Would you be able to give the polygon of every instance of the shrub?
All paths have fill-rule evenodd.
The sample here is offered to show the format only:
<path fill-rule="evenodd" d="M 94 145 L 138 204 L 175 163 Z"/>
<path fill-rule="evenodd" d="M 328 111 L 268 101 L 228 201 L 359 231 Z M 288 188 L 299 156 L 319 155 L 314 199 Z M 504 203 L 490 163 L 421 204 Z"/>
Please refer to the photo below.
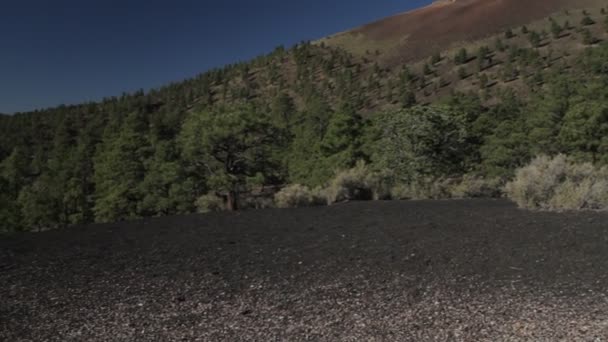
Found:
<path fill-rule="evenodd" d="M 199 213 L 206 213 L 216 211 L 220 211 L 225 210 L 225 204 L 223 198 L 213 193 L 208 193 L 198 198 L 195 203 L 196 208 Z"/>
<path fill-rule="evenodd" d="M 587 15 L 585 15 L 581 21 L 581 25 L 586 26 L 587 26 L 595 24 L 595 22 L 592 18 Z"/>
<path fill-rule="evenodd" d="M 466 68 L 462 67 L 460 67 L 457 72 L 458 73 L 458 77 L 462 80 L 467 78 L 468 76 L 468 74 Z"/>
<path fill-rule="evenodd" d="M 468 52 L 465 48 L 461 48 L 463 49 L 460 49 L 456 55 L 455 54 L 454 60 L 456 64 L 465 64 L 468 60 Z"/>
<path fill-rule="evenodd" d="M 264 196 L 247 196 L 241 199 L 240 207 L 243 209 L 261 209 L 272 208 L 276 205 L 272 197 Z"/>
<path fill-rule="evenodd" d="M 451 198 L 450 189 L 453 185 L 455 179 L 449 178 L 426 178 L 424 179 L 419 179 L 407 184 L 396 184 L 391 190 L 391 198 L 399 200 L 406 200 L 410 199 L 414 200 L 431 199 L 446 199 Z"/>
<path fill-rule="evenodd" d="M 327 200 L 328 204 L 352 200 L 372 200 L 374 196 L 373 184 L 376 184 L 372 173 L 368 166 L 363 162 L 359 162 L 354 168 L 336 173 L 335 177 L 331 181 L 329 185 L 326 189 Z"/>
<path fill-rule="evenodd" d="M 536 158 L 529 165 L 517 170 L 515 179 L 507 184 L 505 188 L 507 195 L 521 207 L 529 209 L 556 210 L 608 209 L 608 172 L 606 168 L 598 169 L 589 163 L 577 164 L 570 161 L 563 155 L 559 155 L 553 158 L 542 156 Z"/>
<path fill-rule="evenodd" d="M 450 189 L 451 197 L 454 198 L 489 198 L 500 197 L 502 194 L 502 186 L 503 184 L 500 178 L 486 179 L 470 175 L 465 175 L 459 183 L 455 185 Z"/>
<path fill-rule="evenodd" d="M 529 165 L 517 170 L 515 179 L 505 186 L 505 190 L 508 197 L 515 201 L 520 207 L 532 209 L 543 209 L 547 207 L 547 200 L 553 196 L 555 186 L 564 180 L 567 161 L 565 155 L 560 155 L 552 159 L 546 156 L 541 156 L 534 159 Z"/>
<path fill-rule="evenodd" d="M 298 184 L 293 184 L 285 187 L 275 194 L 274 198 L 276 206 L 280 208 L 288 208 L 321 205 L 325 205 L 326 203 L 321 191 L 317 189 L 316 190 L 312 190 L 306 186 Z"/>
<path fill-rule="evenodd" d="M 589 29 L 583 29 L 582 31 L 583 43 L 586 45 L 591 45 L 596 43 L 597 41 L 597 40 L 592 34 Z"/>
<path fill-rule="evenodd" d="M 392 172 L 385 170 L 383 171 L 376 171 L 370 173 L 367 179 L 367 183 L 371 190 L 372 190 L 373 200 L 389 200 L 392 198 L 391 193 L 391 189 L 394 183 L 394 177 Z"/>

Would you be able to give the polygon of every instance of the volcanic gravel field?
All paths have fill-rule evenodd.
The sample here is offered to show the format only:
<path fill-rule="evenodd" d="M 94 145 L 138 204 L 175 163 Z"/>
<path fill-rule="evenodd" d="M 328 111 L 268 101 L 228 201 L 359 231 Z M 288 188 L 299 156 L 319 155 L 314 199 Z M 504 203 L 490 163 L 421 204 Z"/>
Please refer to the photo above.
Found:
<path fill-rule="evenodd" d="M 0 238 L 0 341 L 608 341 L 608 212 L 551 213 L 522 211 L 505 200 L 465 200 L 461 201 L 354 202 L 328 207 L 255 211 L 147 219 L 141 221 L 76 227 L 65 230 Z"/>

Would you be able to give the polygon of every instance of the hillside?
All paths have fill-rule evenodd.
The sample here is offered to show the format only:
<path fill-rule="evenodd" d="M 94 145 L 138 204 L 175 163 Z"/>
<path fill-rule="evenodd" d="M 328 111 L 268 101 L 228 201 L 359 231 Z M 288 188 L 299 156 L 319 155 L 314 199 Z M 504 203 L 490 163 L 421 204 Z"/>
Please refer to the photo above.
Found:
<path fill-rule="evenodd" d="M 28 234 L 0 239 L 0 340 L 8 341 L 374 341 L 601 341 L 607 336 L 605 295 L 608 288 L 608 252 L 605 247 L 607 213 L 536 213 L 520 211 L 507 201 L 476 200 L 472 201 L 441 201 L 352 203 L 329 207 L 178 216 L 104 225 L 79 226 L 63 231 Z"/>
<path fill-rule="evenodd" d="M 447 0 L 445 1 L 436 1 L 429 6 L 383 19 L 349 31 L 340 33 L 321 40 L 330 46 L 338 46 L 356 55 L 364 55 L 366 50 L 373 51 L 380 50 L 381 56 L 380 60 L 390 65 L 413 62 L 429 56 L 437 52 L 449 50 L 455 47 L 460 47 L 463 43 L 476 41 L 502 32 L 506 29 L 530 23 L 565 10 L 571 10 L 589 8 L 599 8 L 605 4 L 600 0 L 491 0 Z"/>
<path fill-rule="evenodd" d="M 472 177 L 504 181 L 537 154 L 569 153 L 582 161 L 608 164 L 604 108 L 607 104 L 605 61 L 608 51 L 608 16 L 598 1 L 481 1 L 440 2 L 429 7 L 399 15 L 317 42 L 304 42 L 290 48 L 280 47 L 251 61 L 214 69 L 189 79 L 157 89 L 108 98 L 96 103 L 64 106 L 10 116 L 0 116 L 0 231 L 43 230 L 91 222 L 118 221 L 158 215 L 173 215 L 229 207 L 255 208 L 272 206 L 271 192 L 287 184 L 299 184 L 312 188 L 327 188 L 338 171 L 350 169 L 360 160 L 383 177 L 383 188 L 405 187 L 415 193 L 401 197 L 441 197 L 431 191 L 435 182 L 450 182 Z M 403 153 L 416 162 L 404 163 Z M 365 37 L 349 43 L 345 37 Z"/>

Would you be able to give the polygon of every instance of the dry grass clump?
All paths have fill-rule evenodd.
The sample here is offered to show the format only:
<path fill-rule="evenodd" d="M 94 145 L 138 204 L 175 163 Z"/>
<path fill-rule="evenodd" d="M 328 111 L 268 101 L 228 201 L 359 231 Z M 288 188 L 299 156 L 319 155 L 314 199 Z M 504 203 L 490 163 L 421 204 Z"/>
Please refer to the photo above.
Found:
<path fill-rule="evenodd" d="M 393 174 L 389 171 L 380 171 L 374 170 L 367 164 L 360 162 L 353 168 L 337 172 L 334 177 L 325 188 L 312 190 L 305 186 L 297 184 L 285 187 L 275 195 L 275 203 L 277 207 L 284 208 L 330 204 L 348 201 L 383 200 L 408 200 L 495 197 L 502 196 L 502 182 L 498 179 L 487 180 L 479 177 L 468 175 L 456 178 L 442 177 L 427 177 L 407 184 L 396 182 Z"/>
<path fill-rule="evenodd" d="M 326 195 L 328 204 L 332 204 L 337 202 L 341 202 L 351 200 L 369 200 L 373 199 L 373 193 L 369 184 L 370 173 L 366 165 L 362 163 L 358 163 L 354 168 L 336 173 L 335 177 L 330 182 L 326 190 Z"/>
<path fill-rule="evenodd" d="M 324 205 L 326 204 L 325 197 L 320 189 L 310 189 L 309 187 L 298 184 L 293 184 L 285 187 L 275 194 L 274 198 L 276 206 L 280 208 L 287 208 L 300 207 Z"/>
<path fill-rule="evenodd" d="M 213 193 L 210 193 L 203 195 L 196 200 L 195 205 L 197 209 L 197 212 L 201 213 L 205 213 L 225 210 L 225 204 L 223 198 Z"/>
<path fill-rule="evenodd" d="M 261 196 L 244 196 L 239 204 L 241 209 L 264 209 L 276 207 L 272 197 L 263 195 Z"/>
<path fill-rule="evenodd" d="M 486 179 L 471 175 L 466 175 L 461 178 L 459 177 L 454 178 L 446 177 L 422 179 L 408 184 L 396 184 L 391 190 L 391 198 L 400 200 L 409 199 L 419 200 L 422 199 L 453 199 L 476 198 L 489 198 L 500 197 L 502 194 L 502 183 L 500 179 Z"/>
<path fill-rule="evenodd" d="M 505 190 L 509 198 L 516 202 L 521 208 L 543 210 L 557 210 L 608 209 L 608 170 L 604 168 L 598 168 L 589 163 L 578 164 L 571 161 L 564 155 L 559 155 L 553 158 L 542 156 L 537 157 L 528 165 L 517 170 L 515 179 L 505 186 Z"/>
<path fill-rule="evenodd" d="M 459 182 L 450 188 L 451 198 L 492 198 L 501 197 L 503 192 L 502 189 L 504 184 L 500 178 L 488 179 L 471 175 L 465 175 Z"/>
<path fill-rule="evenodd" d="M 391 190 L 391 198 L 398 200 L 411 200 L 434 199 L 444 199 L 451 198 L 450 189 L 454 182 L 452 179 L 442 178 L 428 178 L 422 179 L 407 184 L 399 183 L 394 185 Z"/>

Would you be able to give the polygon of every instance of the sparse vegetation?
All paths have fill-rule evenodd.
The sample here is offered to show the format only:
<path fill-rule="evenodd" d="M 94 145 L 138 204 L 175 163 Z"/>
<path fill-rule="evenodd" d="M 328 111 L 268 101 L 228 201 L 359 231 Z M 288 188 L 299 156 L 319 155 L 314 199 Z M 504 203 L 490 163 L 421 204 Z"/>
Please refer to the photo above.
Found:
<path fill-rule="evenodd" d="M 223 198 L 214 193 L 210 193 L 201 196 L 197 199 L 195 204 L 197 209 L 197 212 L 202 213 L 206 213 L 215 211 L 219 211 L 226 210 L 226 204 Z"/>
<path fill-rule="evenodd" d="M 451 187 L 466 174 L 476 174 L 482 179 L 507 178 L 536 155 L 565 153 L 582 162 L 589 162 L 599 167 L 608 164 L 606 90 L 607 31 L 600 25 L 587 25 L 572 31 L 569 22 L 587 21 L 588 14 L 572 13 L 567 18 L 558 12 L 547 26 L 547 19 L 521 27 L 524 36 L 502 28 L 486 40 L 463 45 L 448 51 L 433 50 L 415 62 L 394 65 L 384 62 L 390 47 L 361 44 L 365 56 L 333 46 L 329 41 L 318 44 L 304 42 L 288 49 L 280 47 L 266 56 L 211 71 L 189 80 L 146 92 L 140 91 L 79 106 L 62 106 L 34 113 L 0 116 L 0 175 L 1 231 L 42 230 L 90 222 L 102 222 L 198 211 L 201 194 L 218 194 L 231 209 L 268 206 L 266 202 L 251 203 L 248 194 L 255 189 L 297 183 L 309 189 L 328 186 L 338 170 L 352 170 L 358 160 L 365 160 L 373 171 L 386 170 L 381 188 L 373 197 L 387 196 L 388 189 L 401 187 L 408 196 L 431 197 L 452 196 Z M 430 185 L 449 181 L 450 186 Z"/>
<path fill-rule="evenodd" d="M 372 200 L 376 197 L 378 197 L 378 192 L 375 188 L 376 182 L 375 177 L 368 166 L 364 162 L 359 162 L 354 168 L 338 172 L 330 182 L 325 192 L 327 197 L 327 202 L 330 204 L 353 200 Z"/>
<path fill-rule="evenodd" d="M 456 64 L 466 64 L 469 58 L 468 53 L 466 48 L 461 48 L 456 55 L 455 54 L 454 60 Z"/>
<path fill-rule="evenodd" d="M 564 155 L 559 155 L 553 158 L 542 156 L 535 158 L 529 165 L 517 170 L 515 179 L 506 185 L 505 189 L 508 196 L 517 203 L 520 207 L 530 209 L 553 210 L 608 209 L 608 169 L 595 167 L 590 163 L 575 163 Z"/>
<path fill-rule="evenodd" d="M 274 195 L 274 200 L 277 207 L 282 208 L 305 207 L 309 206 L 326 205 L 326 199 L 321 189 L 311 190 L 309 187 L 297 184 L 293 184 L 285 187 Z"/>
<path fill-rule="evenodd" d="M 499 178 L 490 179 L 468 174 L 463 177 L 460 181 L 451 187 L 450 192 L 452 198 L 458 198 L 462 199 L 467 198 L 494 198 L 502 196 L 503 192 L 503 181 Z"/>
<path fill-rule="evenodd" d="M 587 15 L 585 15 L 581 21 L 581 25 L 586 26 L 594 25 L 595 23 L 595 22 L 592 18 Z"/>
<path fill-rule="evenodd" d="M 533 47 L 537 48 L 540 46 L 542 39 L 540 35 L 535 31 L 530 31 L 528 35 L 528 38 L 530 43 Z"/>

